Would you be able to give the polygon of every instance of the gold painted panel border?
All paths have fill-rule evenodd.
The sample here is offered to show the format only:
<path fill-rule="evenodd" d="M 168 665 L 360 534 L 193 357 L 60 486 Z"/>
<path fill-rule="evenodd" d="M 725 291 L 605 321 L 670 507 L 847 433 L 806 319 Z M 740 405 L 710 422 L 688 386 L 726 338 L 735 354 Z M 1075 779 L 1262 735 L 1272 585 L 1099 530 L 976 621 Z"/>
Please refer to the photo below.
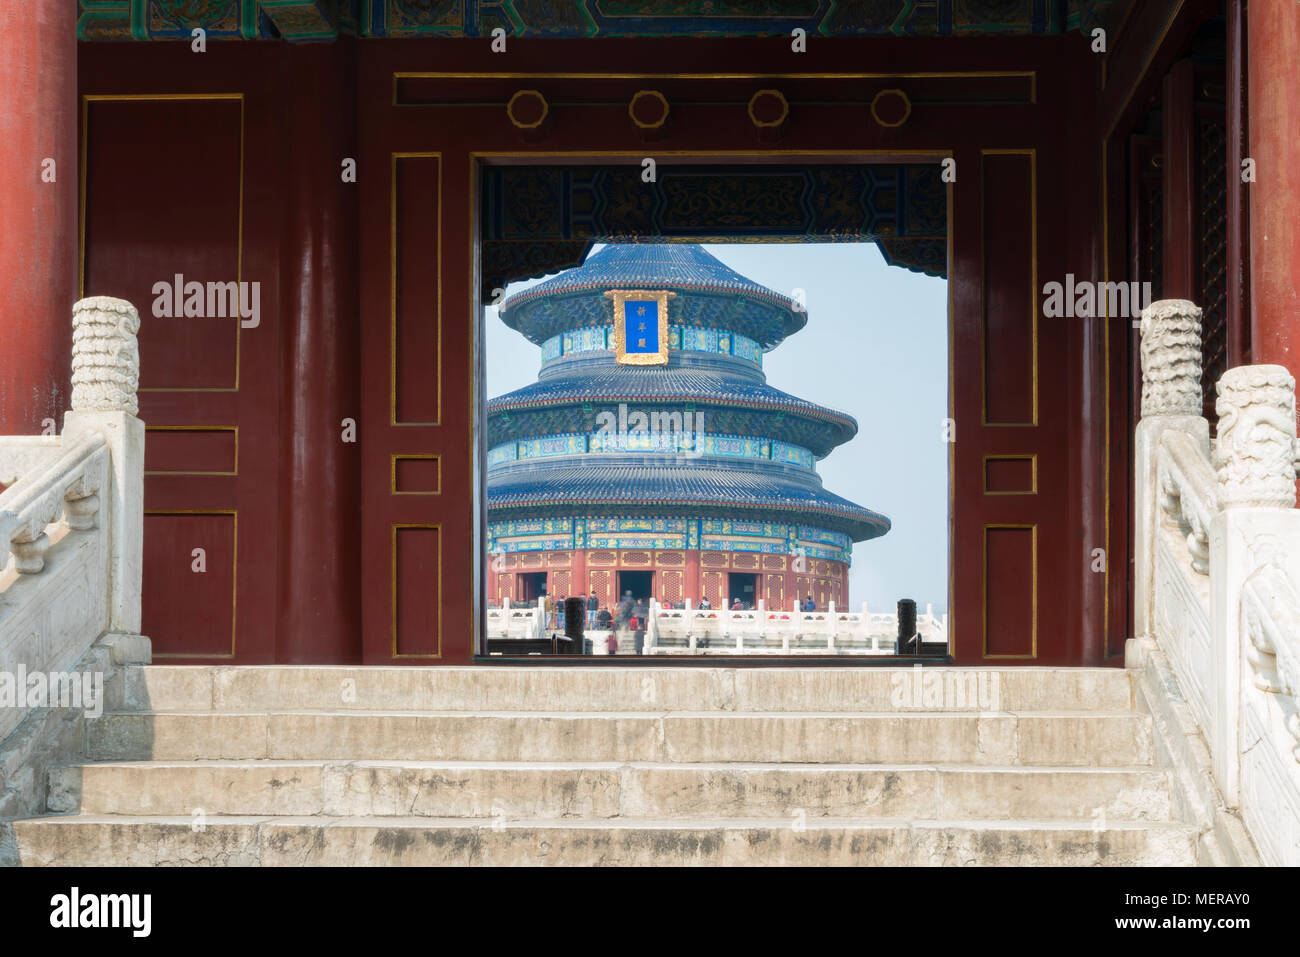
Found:
<path fill-rule="evenodd" d="M 1038 491 L 1038 472 L 1037 453 L 995 453 L 983 455 L 983 494 L 991 496 L 1007 496 L 1036 495 Z M 987 467 L 990 461 L 1029 461 L 1031 465 L 1031 486 L 1030 490 L 1000 491 L 990 490 L 988 486 L 988 474 Z"/>
<path fill-rule="evenodd" d="M 85 298 L 86 218 L 89 140 L 88 133 L 89 105 L 93 102 L 164 101 L 197 100 L 238 100 L 240 107 L 240 122 L 236 254 L 236 283 L 242 282 L 242 258 L 245 185 L 246 115 L 245 97 L 243 93 L 197 93 L 193 94 L 83 94 L 81 98 L 81 140 L 79 180 L 78 253 L 78 282 L 79 298 Z M 234 393 L 240 390 L 242 347 L 242 322 L 236 320 L 235 381 L 232 387 L 159 387 L 137 388 L 142 393 Z"/>
<path fill-rule="evenodd" d="M 392 453 L 390 465 L 390 495 L 416 495 L 420 496 L 433 495 L 440 495 L 442 490 L 442 477 L 441 458 L 440 454 L 420 453 Z M 432 491 L 398 491 L 397 486 L 397 465 L 399 460 L 433 460 L 437 466 L 437 488 Z"/>
<path fill-rule="evenodd" d="M 1038 573 L 1039 563 L 1037 523 L 985 523 L 982 530 L 981 563 L 981 590 L 982 642 L 981 657 L 985 659 L 1014 659 L 1029 660 L 1037 658 L 1039 577 Z M 989 654 L 987 648 L 988 631 L 987 626 L 988 575 L 987 566 L 987 539 L 989 531 L 1000 529 L 1031 529 L 1031 654 Z"/>
<path fill-rule="evenodd" d="M 463 81 L 478 80 L 663 80 L 822 80 L 967 79 L 1026 78 L 1029 82 L 1029 106 L 1037 105 L 1037 70 L 1013 70 L 1006 71 L 839 72 L 829 73 L 808 72 L 774 73 L 725 72 L 721 73 L 668 72 L 664 73 L 571 73 L 503 72 L 493 73 L 450 71 L 394 71 L 391 82 L 391 107 L 428 107 L 436 104 L 403 103 L 398 100 L 399 81 L 406 79 L 421 79 Z"/>
<path fill-rule="evenodd" d="M 229 654 L 197 653 L 153 653 L 153 659 L 167 658 L 172 659 L 232 659 L 236 657 L 237 637 L 238 549 L 238 509 L 145 509 L 143 514 L 161 516 L 206 515 L 229 515 L 232 519 L 232 576 L 231 599 L 232 603 L 231 644 Z"/>
<path fill-rule="evenodd" d="M 980 306 L 981 352 L 980 357 L 981 425 L 995 427 L 1037 427 L 1039 423 L 1039 369 L 1038 230 L 1037 148 L 980 149 Z M 1031 276 L 1030 283 L 1031 351 L 1031 422 L 990 422 L 987 415 L 987 341 L 986 280 L 986 245 L 983 240 L 987 209 L 984 170 L 984 158 L 991 155 L 995 156 L 1016 155 L 1027 155 L 1030 161 Z"/>
<path fill-rule="evenodd" d="M 148 470 L 144 471 L 144 476 L 238 476 L 239 450 L 239 425 L 145 425 L 147 439 L 147 432 L 156 431 L 204 431 L 209 432 L 228 431 L 234 433 L 235 439 L 235 449 L 233 471 L 200 471 Z"/>
<path fill-rule="evenodd" d="M 390 605 L 391 615 L 390 656 L 394 659 L 411 659 L 434 660 L 442 658 L 444 625 L 443 580 L 443 535 L 441 523 L 391 523 L 390 528 Z M 397 650 L 398 609 L 397 544 L 398 532 L 404 529 L 436 530 L 438 534 L 437 577 L 437 603 L 438 613 L 437 644 L 438 652 L 431 654 L 399 654 Z"/>
<path fill-rule="evenodd" d="M 445 240 L 442 225 L 444 201 L 443 184 L 444 161 L 442 152 L 397 152 L 390 153 L 390 309 L 389 360 L 390 426 L 437 426 L 441 424 L 443 375 L 442 270 L 442 253 Z M 438 170 L 436 192 L 437 214 L 436 232 L 438 239 L 436 258 L 436 293 L 435 332 L 437 341 L 436 354 L 436 394 L 435 399 L 436 417 L 434 421 L 399 421 L 397 417 L 397 246 L 397 168 L 399 159 L 436 159 Z"/>

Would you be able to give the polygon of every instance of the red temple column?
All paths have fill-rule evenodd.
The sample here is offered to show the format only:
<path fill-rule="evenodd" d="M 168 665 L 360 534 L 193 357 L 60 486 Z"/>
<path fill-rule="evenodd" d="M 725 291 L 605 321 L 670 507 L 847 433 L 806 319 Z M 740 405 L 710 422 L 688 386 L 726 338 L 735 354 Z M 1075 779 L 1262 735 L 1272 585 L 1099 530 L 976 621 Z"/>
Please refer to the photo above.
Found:
<path fill-rule="evenodd" d="M 0 86 L 6 101 L 0 112 L 0 167 L 6 180 L 0 190 L 0 398 L 0 434 L 40 433 L 44 419 L 53 419 L 59 428 L 69 395 L 72 305 L 77 296 L 78 271 L 77 237 L 78 199 L 77 120 L 77 4 L 62 0 L 33 0 L 0 5 Z"/>
<path fill-rule="evenodd" d="M 1255 161 L 1256 181 L 1249 185 L 1250 213 L 1251 340 L 1253 362 L 1282 364 L 1294 375 L 1300 372 L 1295 349 L 1300 348 L 1300 188 L 1295 175 L 1300 163 L 1300 9 L 1290 0 L 1259 0 L 1249 5 L 1247 22 L 1248 44 L 1248 97 L 1249 157 Z"/>
<path fill-rule="evenodd" d="M 571 566 L 570 595 L 586 598 L 590 590 L 588 583 L 588 578 L 586 562 L 586 551 L 579 549 L 571 552 Z"/>
<path fill-rule="evenodd" d="M 284 433 L 280 462 L 286 485 L 282 500 L 280 600 L 281 613 L 276 656 L 279 663 L 353 663 L 361 660 L 360 588 L 358 584 L 360 473 L 359 444 L 343 441 L 343 419 L 360 420 L 358 352 L 357 185 L 342 178 L 343 160 L 356 157 L 353 96 L 350 87 L 352 44 L 342 41 L 332 44 L 288 46 L 282 96 L 287 220 L 282 270 L 287 333 L 282 386 Z"/>
<path fill-rule="evenodd" d="M 702 586 L 700 570 L 700 553 L 698 549 L 690 549 L 685 552 L 685 563 L 683 581 L 683 598 L 691 598 L 692 607 L 697 607 L 704 596 Z"/>

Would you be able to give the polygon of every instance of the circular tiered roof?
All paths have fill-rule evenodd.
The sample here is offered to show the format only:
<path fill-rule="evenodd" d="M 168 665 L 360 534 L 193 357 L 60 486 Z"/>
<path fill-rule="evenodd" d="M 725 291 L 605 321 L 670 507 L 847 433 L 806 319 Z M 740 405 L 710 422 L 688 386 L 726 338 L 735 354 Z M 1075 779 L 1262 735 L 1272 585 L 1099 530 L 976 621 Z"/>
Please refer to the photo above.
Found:
<path fill-rule="evenodd" d="M 824 490 L 814 462 L 857 434 L 853 417 L 768 386 L 759 365 L 736 354 L 710 355 L 675 345 L 660 364 L 623 364 L 600 333 L 583 351 L 547 359 L 537 381 L 487 402 L 490 463 L 487 505 L 490 521 L 632 514 L 700 518 L 710 516 L 829 529 L 859 542 L 888 532 L 890 519 Z M 735 272 L 699 246 L 687 244 L 642 244 L 604 246 L 581 265 L 509 298 L 502 307 L 501 320 L 539 345 L 564 332 L 591 327 L 613 328 L 610 290 L 670 291 L 668 323 L 682 327 L 695 326 L 747 336 L 767 350 L 806 324 L 806 315 L 789 299 Z M 661 446 L 619 442 L 617 456 L 598 443 L 598 422 L 616 418 L 673 416 L 692 441 Z M 695 449 L 695 456 L 670 450 Z"/>
<path fill-rule="evenodd" d="M 608 245 L 593 253 L 582 265 L 509 297 L 500 308 L 501 320 L 539 345 L 560 331 L 612 320 L 612 313 L 603 292 L 610 289 L 641 289 L 670 290 L 678 294 L 669 304 L 670 321 L 690 325 L 703 325 L 728 329 L 756 339 L 767 350 L 806 324 L 806 312 L 796 308 L 793 300 L 735 272 L 697 244 L 638 244 L 630 245 Z"/>

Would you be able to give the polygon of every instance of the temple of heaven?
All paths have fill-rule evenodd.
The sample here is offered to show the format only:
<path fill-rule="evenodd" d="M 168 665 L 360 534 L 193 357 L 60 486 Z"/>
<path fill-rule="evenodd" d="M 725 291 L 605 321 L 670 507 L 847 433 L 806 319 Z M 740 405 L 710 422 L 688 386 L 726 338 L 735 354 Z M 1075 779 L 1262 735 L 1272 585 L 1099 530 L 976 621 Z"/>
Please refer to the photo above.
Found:
<path fill-rule="evenodd" d="M 772 388 L 763 373 L 762 356 L 805 325 L 808 314 L 793 301 L 738 274 L 696 244 L 606 245 L 582 264 L 510 297 L 501 305 L 501 319 L 541 348 L 542 365 L 536 382 L 487 402 L 488 601 L 534 602 L 543 592 L 554 597 L 595 594 L 604 608 L 624 594 L 678 604 L 745 605 L 787 608 L 811 595 L 820 611 L 830 602 L 846 608 L 852 544 L 886 534 L 890 519 L 824 490 L 815 462 L 857 433 L 854 418 Z"/>

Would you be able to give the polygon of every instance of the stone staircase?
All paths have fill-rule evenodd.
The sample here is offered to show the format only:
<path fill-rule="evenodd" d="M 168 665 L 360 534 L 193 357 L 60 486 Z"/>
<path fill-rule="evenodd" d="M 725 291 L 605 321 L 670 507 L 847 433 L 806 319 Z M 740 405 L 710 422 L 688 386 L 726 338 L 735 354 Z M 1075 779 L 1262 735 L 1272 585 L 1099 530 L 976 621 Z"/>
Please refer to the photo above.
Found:
<path fill-rule="evenodd" d="M 1175 819 L 1168 772 L 1154 765 L 1150 718 L 1134 711 L 1131 675 L 1118 669 L 988 669 L 998 702 L 989 711 L 957 701 L 923 708 L 908 670 L 876 668 L 514 667 L 391 668 L 146 666 L 125 668 L 113 682 L 105 714 L 86 722 L 86 761 L 50 771 L 47 816 L 0 824 L 0 841 L 21 864 L 389 865 L 472 864 L 1099 865 L 1194 864 L 1198 829 Z M 926 668 L 927 680 L 951 680 L 970 671 Z"/>

